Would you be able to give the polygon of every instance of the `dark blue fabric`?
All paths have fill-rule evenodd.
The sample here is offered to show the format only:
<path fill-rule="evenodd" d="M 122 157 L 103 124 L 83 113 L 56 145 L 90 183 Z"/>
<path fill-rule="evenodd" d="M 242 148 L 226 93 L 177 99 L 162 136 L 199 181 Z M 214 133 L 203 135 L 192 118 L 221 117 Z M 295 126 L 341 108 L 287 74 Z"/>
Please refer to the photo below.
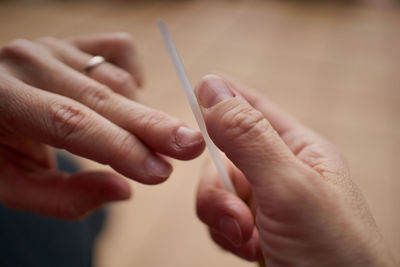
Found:
<path fill-rule="evenodd" d="M 25 212 L 11 210 L 0 204 L 0 266 L 15 267 L 23 266 L 58 267 L 90 267 L 92 264 L 92 253 L 94 242 L 101 229 L 105 219 L 105 210 L 99 210 L 83 220 L 75 222 L 68 222 L 41 216 Z M 70 159 L 62 155 L 58 155 L 59 169 L 68 172 L 76 172 L 78 169 L 77 165 Z"/>

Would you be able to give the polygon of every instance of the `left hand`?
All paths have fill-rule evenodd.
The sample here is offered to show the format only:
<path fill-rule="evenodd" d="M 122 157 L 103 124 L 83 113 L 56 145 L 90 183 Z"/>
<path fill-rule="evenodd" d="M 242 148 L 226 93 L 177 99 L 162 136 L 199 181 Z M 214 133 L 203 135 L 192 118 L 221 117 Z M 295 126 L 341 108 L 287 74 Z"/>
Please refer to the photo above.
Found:
<path fill-rule="evenodd" d="M 146 106 L 135 101 L 136 90 L 143 84 L 143 76 L 136 46 L 129 34 L 121 33 L 109 33 L 74 37 L 63 39 L 47 37 L 34 40 L 14 40 L 0 49 L 0 202 L 11 208 L 64 219 L 77 219 L 106 203 L 129 198 L 131 193 L 129 185 L 119 174 L 107 172 L 83 172 L 72 174 L 63 173 L 56 170 L 49 146 L 65 149 L 72 153 L 110 166 L 122 175 L 145 184 L 156 184 L 165 181 L 172 171 L 172 167 L 160 154 L 183 160 L 192 159 L 202 152 L 204 144 L 200 133 L 186 126 L 183 122 L 164 113 Z M 107 60 L 86 73 L 84 69 L 91 58 L 96 55 L 102 56 Z"/>

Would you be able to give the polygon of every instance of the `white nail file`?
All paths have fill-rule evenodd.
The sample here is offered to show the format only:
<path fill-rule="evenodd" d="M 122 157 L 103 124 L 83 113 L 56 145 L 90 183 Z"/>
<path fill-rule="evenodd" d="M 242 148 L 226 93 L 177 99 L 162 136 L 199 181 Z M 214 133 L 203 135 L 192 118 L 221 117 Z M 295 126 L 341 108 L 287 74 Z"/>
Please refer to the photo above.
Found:
<path fill-rule="evenodd" d="M 219 150 L 210 138 L 207 131 L 205 122 L 199 105 L 193 89 L 188 77 L 186 73 L 182 62 L 177 51 L 171 36 L 166 25 L 163 20 L 159 19 L 157 23 L 169 55 L 174 66 L 178 77 L 182 86 L 189 103 L 197 122 L 213 161 L 217 169 L 224 186 L 226 190 L 230 192 L 235 194 L 235 190 L 230 179 L 228 174 L 222 162 L 221 155 Z"/>

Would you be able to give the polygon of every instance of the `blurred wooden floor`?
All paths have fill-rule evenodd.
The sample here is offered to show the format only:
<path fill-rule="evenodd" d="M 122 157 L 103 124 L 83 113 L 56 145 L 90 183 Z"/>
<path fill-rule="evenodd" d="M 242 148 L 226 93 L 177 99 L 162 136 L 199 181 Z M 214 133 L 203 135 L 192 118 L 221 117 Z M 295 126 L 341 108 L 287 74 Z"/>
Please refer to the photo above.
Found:
<path fill-rule="evenodd" d="M 295 115 L 306 124 L 335 142 L 347 157 L 353 173 L 367 199 L 379 225 L 396 258 L 400 260 L 400 66 L 400 9 L 395 7 L 349 6 L 236 0 L 232 1 L 184 1 L 172 2 L 162 1 L 151 4 L 137 3 L 116 3 L 76 2 L 43 4 L 0 4 L 0 43 L 4 44 L 17 37 L 32 38 L 45 35 L 59 36 L 106 31 L 127 31 L 135 36 L 144 62 L 147 80 L 145 94 L 149 105 L 167 112 L 193 125 L 194 120 L 163 46 L 155 22 L 160 16 L 167 21 L 191 78 L 194 83 L 203 75 L 211 71 L 223 72 L 261 91 Z M 97 263 L 98 267 L 115 266 L 121 267 L 144 266 L 148 267 L 219 266 L 254 266 L 219 250 L 210 240 L 203 225 L 197 220 L 194 209 L 194 197 L 202 158 L 189 162 L 175 162 L 175 170 L 169 181 L 159 186 L 145 186 L 133 183 L 135 193 L 132 201 L 113 205 L 111 209 L 113 216 L 98 244 Z M 94 164 L 85 162 L 91 168 L 99 168 Z"/>

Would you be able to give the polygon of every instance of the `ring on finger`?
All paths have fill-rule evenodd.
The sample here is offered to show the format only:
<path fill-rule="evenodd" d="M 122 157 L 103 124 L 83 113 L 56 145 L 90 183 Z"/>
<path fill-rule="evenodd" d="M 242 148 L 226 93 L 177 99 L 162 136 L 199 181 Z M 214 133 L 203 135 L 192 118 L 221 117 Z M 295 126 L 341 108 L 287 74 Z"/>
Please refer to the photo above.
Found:
<path fill-rule="evenodd" d="M 88 73 L 96 67 L 104 62 L 105 62 L 105 58 L 101 56 L 94 56 L 89 60 L 84 68 L 84 72 Z"/>

